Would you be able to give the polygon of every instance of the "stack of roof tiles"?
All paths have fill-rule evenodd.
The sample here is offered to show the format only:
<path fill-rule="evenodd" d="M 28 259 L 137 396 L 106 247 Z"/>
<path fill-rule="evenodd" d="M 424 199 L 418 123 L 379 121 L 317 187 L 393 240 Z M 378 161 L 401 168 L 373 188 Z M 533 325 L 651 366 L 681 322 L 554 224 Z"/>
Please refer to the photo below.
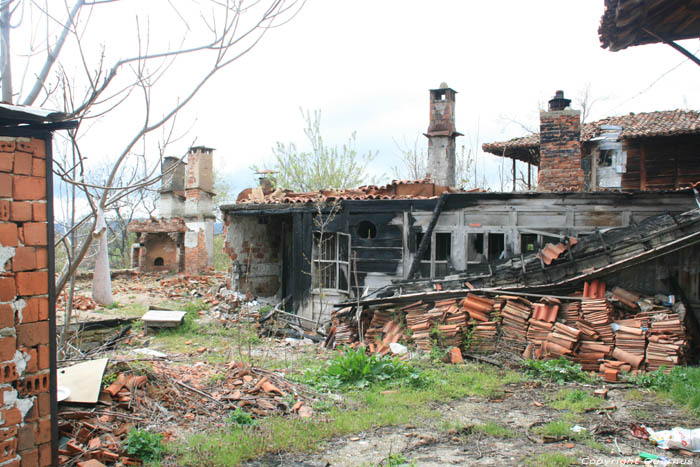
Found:
<path fill-rule="evenodd" d="M 646 351 L 646 359 L 647 369 L 651 371 L 655 370 L 662 366 L 669 368 L 681 363 L 688 345 L 684 327 L 678 314 L 673 312 L 669 313 L 657 312 L 652 320 L 649 332 L 648 343 Z"/>
<path fill-rule="evenodd" d="M 502 322 L 502 331 L 505 338 L 524 343 L 527 339 L 528 322 L 532 312 L 531 302 L 519 297 L 507 297 L 507 300 L 501 312 Z"/>

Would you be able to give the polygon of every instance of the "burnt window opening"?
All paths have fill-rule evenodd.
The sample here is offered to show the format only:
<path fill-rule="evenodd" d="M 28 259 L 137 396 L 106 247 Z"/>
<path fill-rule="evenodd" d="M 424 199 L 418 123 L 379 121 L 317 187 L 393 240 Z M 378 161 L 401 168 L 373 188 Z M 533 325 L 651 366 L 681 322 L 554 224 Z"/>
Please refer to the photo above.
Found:
<path fill-rule="evenodd" d="M 484 263 L 501 259 L 505 256 L 505 233 L 491 232 L 493 233 L 468 233 L 467 238 L 467 263 Z"/>
<path fill-rule="evenodd" d="M 614 151 L 612 150 L 599 150 L 598 165 L 600 167 L 610 167 L 613 165 L 613 161 Z"/>
<path fill-rule="evenodd" d="M 420 276 L 424 278 L 443 277 L 449 273 L 451 256 L 451 248 L 452 234 L 448 232 L 433 232 L 431 241 L 421 259 L 419 270 Z M 421 242 L 425 234 L 420 232 L 416 234 L 416 248 L 419 248 Z"/>
<path fill-rule="evenodd" d="M 349 292 L 349 267 L 350 235 L 342 233 L 326 233 L 314 232 L 313 259 L 313 285 L 315 289 L 332 289 L 345 292 Z"/>
<path fill-rule="evenodd" d="M 467 262 L 478 263 L 484 262 L 485 258 L 483 253 L 484 253 L 484 233 L 468 233 L 467 238 L 468 245 L 467 246 Z"/>
<path fill-rule="evenodd" d="M 525 254 L 535 252 L 537 249 L 537 244 L 538 234 L 521 234 L 521 253 Z"/>
<path fill-rule="evenodd" d="M 375 224 L 369 221 L 361 221 L 357 226 L 357 233 L 360 238 L 365 239 L 372 239 L 376 237 L 377 231 Z"/>
<path fill-rule="evenodd" d="M 163 266 L 164 264 L 164 259 L 161 257 L 156 257 L 154 261 L 154 266 Z"/>
<path fill-rule="evenodd" d="M 488 236 L 488 259 L 491 261 L 499 259 L 503 259 L 505 255 L 505 233 L 490 233 Z"/>

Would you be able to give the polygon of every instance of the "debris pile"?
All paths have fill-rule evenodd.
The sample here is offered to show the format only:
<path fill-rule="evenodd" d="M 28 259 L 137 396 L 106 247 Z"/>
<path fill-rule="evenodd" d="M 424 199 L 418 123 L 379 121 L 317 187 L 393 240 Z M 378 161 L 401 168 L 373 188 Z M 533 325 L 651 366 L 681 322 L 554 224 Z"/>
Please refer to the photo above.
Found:
<path fill-rule="evenodd" d="M 92 310 L 96 309 L 99 305 L 90 297 L 77 294 L 73 296 L 73 310 L 77 310 L 82 311 Z M 63 293 L 57 298 L 56 303 L 56 311 L 65 311 L 66 299 L 66 293 Z"/>
<path fill-rule="evenodd" d="M 537 303 L 526 299 L 527 294 L 500 294 L 496 292 L 469 293 L 463 298 L 431 301 L 428 294 L 418 301 L 405 305 L 401 303 L 401 297 L 386 299 L 374 305 L 363 306 L 358 318 L 365 325 L 358 330 L 356 309 L 351 306 L 334 312 L 326 345 L 330 347 L 357 342 L 361 329 L 366 329 L 363 336 L 370 352 L 384 354 L 389 352 L 389 343 L 397 342 L 413 343 L 419 350 L 428 351 L 435 346 L 485 352 L 501 349 L 519 352 L 526 358 L 543 359 L 564 357 L 580 364 L 584 370 L 599 372 L 609 380 L 616 381 L 620 371 L 651 371 L 663 366 L 668 368 L 684 363 L 688 344 L 682 316 L 682 307 L 660 300 L 665 297 L 646 297 L 617 287 L 607 292 L 605 282 L 595 280 L 585 284 L 583 292 L 567 297 L 550 297 L 536 296 Z"/>
<path fill-rule="evenodd" d="M 163 433 L 165 439 L 172 438 L 174 433 L 225 425 L 230 412 L 238 408 L 249 413 L 255 418 L 277 415 L 294 415 L 305 418 L 313 415 L 312 403 L 314 395 L 298 385 L 286 379 L 283 374 L 263 369 L 240 362 L 232 362 L 220 367 L 214 367 L 200 362 L 193 365 L 154 360 L 147 371 L 143 366 L 133 371 L 124 361 L 115 365 L 114 370 L 121 368 L 112 382 L 101 390 L 97 403 L 89 407 L 60 403 L 58 427 L 62 438 L 59 451 L 61 464 L 82 462 L 92 459 L 105 463 L 119 462 L 123 465 L 140 465 L 141 461 L 128 456 L 124 450 L 123 443 L 132 428 L 144 426 Z"/>

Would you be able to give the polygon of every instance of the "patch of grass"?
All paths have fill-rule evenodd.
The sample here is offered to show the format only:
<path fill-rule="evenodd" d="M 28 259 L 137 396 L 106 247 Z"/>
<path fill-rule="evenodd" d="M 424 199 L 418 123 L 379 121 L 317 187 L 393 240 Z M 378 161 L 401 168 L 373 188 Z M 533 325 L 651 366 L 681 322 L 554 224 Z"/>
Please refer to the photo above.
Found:
<path fill-rule="evenodd" d="M 561 452 L 550 452 L 546 453 L 542 453 L 533 458 L 525 459 L 527 466 L 548 467 L 566 467 L 577 464 L 577 458 L 572 455 L 568 455 Z"/>
<path fill-rule="evenodd" d="M 631 381 L 643 387 L 648 388 L 688 409 L 696 418 L 700 418 L 700 367 L 686 367 L 676 366 L 669 371 L 663 367 L 656 371 L 629 377 Z"/>
<path fill-rule="evenodd" d="M 553 438 L 569 438 L 574 434 L 571 430 L 572 425 L 570 422 L 563 420 L 554 420 L 542 425 L 534 427 L 532 431 L 536 434 L 541 436 Z"/>
<path fill-rule="evenodd" d="M 591 449 L 595 450 L 602 453 L 610 453 L 611 449 L 606 446 L 605 444 L 595 440 L 592 436 L 587 436 L 582 441 L 583 444 Z"/>
<path fill-rule="evenodd" d="M 525 373 L 529 376 L 536 378 L 560 383 L 567 382 L 591 382 L 590 376 L 582 370 L 580 364 L 574 364 L 562 357 L 558 359 L 542 361 L 529 359 L 524 362 Z"/>
<path fill-rule="evenodd" d="M 163 442 L 163 435 L 159 433 L 155 433 L 139 429 L 133 429 L 128 433 L 125 445 L 127 454 L 133 455 L 145 461 L 155 461 L 160 459 L 164 451 Z"/>
<path fill-rule="evenodd" d="M 249 426 L 253 426 L 256 424 L 256 420 L 254 420 L 250 414 L 239 408 L 237 408 L 229 413 L 228 420 L 229 424 L 235 427 Z"/>
<path fill-rule="evenodd" d="M 373 385 L 367 388 L 347 392 L 344 407 L 328 403 L 322 416 L 310 419 L 271 417 L 259 420 L 255 430 L 239 428 L 230 431 L 219 431 L 194 435 L 179 444 L 171 445 L 171 454 L 175 465 L 234 465 L 269 452 L 287 451 L 310 452 L 318 449 L 324 440 L 384 426 L 415 423 L 419 420 L 437 420 L 442 414 L 430 408 L 434 402 L 443 402 L 467 396 L 489 396 L 502 392 L 505 384 L 524 380 L 522 376 L 512 371 L 496 369 L 490 366 L 468 364 L 461 366 L 447 366 L 423 371 L 428 375 L 430 384 L 420 387 L 400 386 L 390 393 L 382 393 L 382 385 Z M 317 410 L 322 407 L 313 406 Z"/>
<path fill-rule="evenodd" d="M 643 391 L 638 389 L 631 389 L 624 392 L 624 399 L 627 401 L 642 401 L 648 398 L 649 395 Z"/>
<path fill-rule="evenodd" d="M 577 413 L 581 413 L 591 409 L 599 408 L 604 404 L 604 400 L 600 398 L 591 395 L 587 392 L 579 389 L 566 389 L 558 391 L 554 396 L 553 400 L 549 405 L 553 408 L 561 410 L 568 410 Z"/>
<path fill-rule="evenodd" d="M 516 436 L 515 432 L 509 428 L 489 420 L 487 423 L 474 425 L 472 428 L 472 432 L 478 433 L 482 433 L 489 436 L 497 438 L 512 438 Z"/>

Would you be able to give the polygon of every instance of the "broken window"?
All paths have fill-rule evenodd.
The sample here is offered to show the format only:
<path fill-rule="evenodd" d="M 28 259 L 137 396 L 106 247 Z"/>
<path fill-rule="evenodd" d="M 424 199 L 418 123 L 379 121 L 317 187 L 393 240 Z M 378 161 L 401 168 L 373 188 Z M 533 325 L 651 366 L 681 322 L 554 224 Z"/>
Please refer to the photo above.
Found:
<path fill-rule="evenodd" d="M 490 261 L 494 261 L 500 258 L 504 255 L 505 247 L 505 233 L 468 233 L 467 238 L 467 263 L 484 263 Z"/>
<path fill-rule="evenodd" d="M 521 240 L 520 244 L 521 246 L 521 253 L 524 254 L 531 253 L 536 251 L 538 247 L 538 234 L 521 234 Z"/>
<path fill-rule="evenodd" d="M 419 270 L 420 276 L 425 278 L 438 277 L 442 277 L 448 274 L 451 255 L 451 233 L 447 232 L 433 232 L 432 239 L 422 257 Z M 416 233 L 416 248 L 419 248 L 424 235 L 424 233 Z"/>
<path fill-rule="evenodd" d="M 598 166 L 601 167 L 608 167 L 612 166 L 613 162 L 614 150 L 605 150 L 603 149 L 599 151 Z"/>
<path fill-rule="evenodd" d="M 314 236 L 313 255 L 314 259 L 313 264 L 314 268 L 313 279 L 314 288 L 319 289 L 333 289 L 345 292 L 349 292 L 349 267 L 350 235 L 342 233 L 325 233 L 315 232 Z"/>
<path fill-rule="evenodd" d="M 485 261 L 484 253 L 484 233 L 469 233 L 467 236 L 467 262 L 476 263 L 480 263 Z"/>

